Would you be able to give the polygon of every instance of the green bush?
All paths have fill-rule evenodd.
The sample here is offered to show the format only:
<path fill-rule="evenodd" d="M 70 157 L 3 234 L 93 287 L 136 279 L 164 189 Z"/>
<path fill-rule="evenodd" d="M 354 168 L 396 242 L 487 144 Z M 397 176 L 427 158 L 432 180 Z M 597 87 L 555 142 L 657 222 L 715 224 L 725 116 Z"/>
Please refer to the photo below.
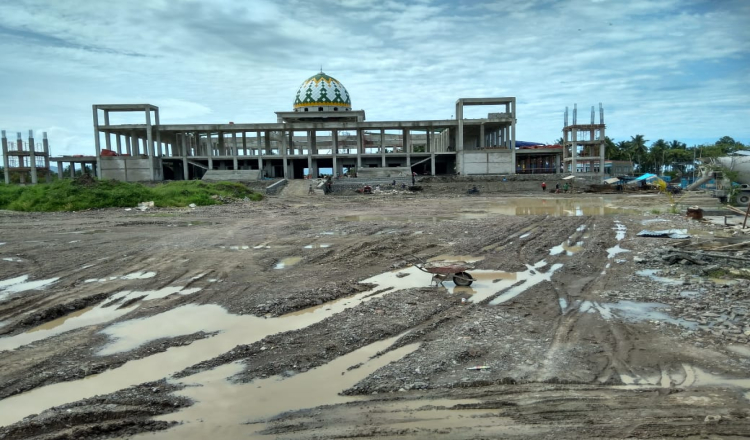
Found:
<path fill-rule="evenodd" d="M 263 196 L 249 189 L 240 183 L 225 182 L 211 183 L 196 181 L 178 181 L 148 186 L 137 183 L 122 182 L 111 180 L 93 180 L 88 177 L 74 180 L 63 180 L 48 184 L 41 184 L 29 186 L 8 185 L 0 184 L 0 209 L 23 211 L 74 211 L 99 208 L 122 207 L 135 207 L 139 202 L 153 201 L 157 207 L 182 207 L 193 203 L 197 205 L 209 205 L 222 203 L 210 196 L 219 196 L 242 199 L 246 197 L 254 201 L 262 200 Z"/>

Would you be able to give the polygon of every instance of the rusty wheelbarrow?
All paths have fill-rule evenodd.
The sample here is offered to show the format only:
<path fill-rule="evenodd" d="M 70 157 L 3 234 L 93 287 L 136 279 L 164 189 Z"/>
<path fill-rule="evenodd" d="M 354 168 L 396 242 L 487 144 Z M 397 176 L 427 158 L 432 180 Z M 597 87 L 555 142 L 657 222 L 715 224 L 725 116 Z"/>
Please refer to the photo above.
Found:
<path fill-rule="evenodd" d="M 424 272 L 432 274 L 431 284 L 433 283 L 442 285 L 443 282 L 451 276 L 454 283 L 458 286 L 470 286 L 475 279 L 466 271 L 474 267 L 468 263 L 461 261 L 435 261 L 431 262 L 421 261 L 413 265 L 418 269 Z"/>

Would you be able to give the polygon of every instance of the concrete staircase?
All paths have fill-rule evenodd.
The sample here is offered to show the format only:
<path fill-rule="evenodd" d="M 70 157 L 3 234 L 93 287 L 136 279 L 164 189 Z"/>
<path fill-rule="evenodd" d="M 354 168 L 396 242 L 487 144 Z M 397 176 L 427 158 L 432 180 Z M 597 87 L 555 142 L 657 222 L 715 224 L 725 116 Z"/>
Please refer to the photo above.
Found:
<path fill-rule="evenodd" d="M 299 198 L 318 197 L 324 195 L 324 191 L 317 188 L 317 181 L 305 180 L 289 180 L 286 186 L 279 195 L 280 198 Z M 314 194 L 309 194 L 309 186 L 313 184 Z"/>
<path fill-rule="evenodd" d="M 210 181 L 258 181 L 261 173 L 257 170 L 208 170 L 203 176 L 201 180 Z"/>

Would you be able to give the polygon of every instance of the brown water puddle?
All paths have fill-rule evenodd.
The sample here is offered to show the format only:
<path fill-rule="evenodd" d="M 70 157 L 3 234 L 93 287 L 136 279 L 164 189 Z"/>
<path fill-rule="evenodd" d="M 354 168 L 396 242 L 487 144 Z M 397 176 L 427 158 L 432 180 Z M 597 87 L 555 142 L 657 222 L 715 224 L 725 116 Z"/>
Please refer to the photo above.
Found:
<path fill-rule="evenodd" d="M 338 217 L 338 221 L 382 221 L 411 223 L 420 222 L 433 222 L 479 219 L 500 215 L 520 216 L 525 215 L 543 215 L 560 217 L 567 216 L 599 216 L 628 214 L 641 215 L 641 211 L 621 208 L 615 205 L 613 201 L 600 197 L 574 198 L 544 197 L 526 197 L 504 198 L 500 201 L 486 202 L 476 202 L 473 206 L 477 208 L 470 211 L 447 213 L 430 216 L 380 215 L 354 215 Z"/>
<path fill-rule="evenodd" d="M 108 322 L 116 319 L 135 309 L 137 305 L 126 308 L 118 309 L 116 306 L 103 308 L 101 305 L 85 308 L 48 322 L 17 335 L 3 338 L 0 338 L 0 351 L 7 350 L 12 350 L 31 343 L 58 335 L 71 330 L 89 326 Z"/>
<path fill-rule="evenodd" d="M 0 426 L 11 424 L 30 414 L 39 413 L 48 408 L 94 396 L 109 393 L 141 383 L 158 380 L 201 362 L 218 356 L 241 344 L 251 344 L 273 334 L 302 329 L 348 309 L 396 290 L 429 286 L 432 275 L 411 267 L 378 275 L 361 281 L 377 285 L 374 289 L 358 293 L 352 297 L 342 298 L 319 307 L 310 308 L 309 312 L 269 319 L 246 315 L 232 315 L 218 305 L 186 305 L 151 317 L 118 323 L 103 330 L 111 337 L 112 343 L 102 348 L 98 354 L 109 354 L 131 350 L 156 339 L 195 333 L 201 331 L 219 333 L 212 337 L 195 341 L 186 346 L 173 347 L 145 358 L 130 361 L 119 367 L 85 379 L 48 385 L 0 401 Z M 470 273 L 478 279 L 471 286 L 473 293 L 469 300 L 476 303 L 504 291 L 489 304 L 499 304 L 514 297 L 540 282 L 548 280 L 561 265 L 553 265 L 544 272 L 539 271 L 548 265 L 543 260 L 525 270 L 514 274 L 498 271 L 474 270 Z M 148 293 L 148 297 L 161 297 L 166 293 L 192 293 L 193 289 L 167 288 Z M 400 272 L 408 272 L 411 276 L 400 278 L 395 275 Z M 449 288 L 455 287 L 450 280 L 444 283 Z M 123 292 L 127 297 L 134 292 Z"/>
<path fill-rule="evenodd" d="M 293 257 L 288 257 L 284 258 L 277 262 L 273 269 L 275 269 L 279 270 L 288 268 L 297 264 L 302 260 L 302 256 L 291 256 Z"/>
<path fill-rule="evenodd" d="M 234 384 L 227 380 L 244 369 L 242 362 L 229 364 L 185 378 L 179 382 L 189 386 L 175 393 L 196 400 L 195 404 L 177 413 L 158 416 L 157 420 L 180 420 L 182 424 L 166 431 L 142 436 L 150 438 L 179 439 L 232 438 L 252 438 L 253 433 L 264 427 L 257 423 L 283 412 L 366 399 L 366 396 L 344 396 L 337 393 L 353 386 L 380 368 L 415 351 L 420 344 L 413 344 L 395 349 L 373 359 L 375 354 L 386 349 L 401 336 L 397 336 L 371 344 L 340 357 L 318 368 L 287 378 L 277 376 L 244 384 Z M 347 368 L 361 363 L 360 367 L 347 371 Z"/>
<path fill-rule="evenodd" d="M 750 377 L 732 378 L 711 373 L 697 367 L 687 364 L 682 364 L 682 371 L 673 374 L 669 374 L 663 369 L 661 374 L 650 377 L 621 373 L 620 375 L 621 379 L 625 385 L 614 387 L 621 389 L 637 389 L 657 387 L 668 388 L 673 384 L 680 387 L 733 387 L 745 390 L 750 390 Z"/>

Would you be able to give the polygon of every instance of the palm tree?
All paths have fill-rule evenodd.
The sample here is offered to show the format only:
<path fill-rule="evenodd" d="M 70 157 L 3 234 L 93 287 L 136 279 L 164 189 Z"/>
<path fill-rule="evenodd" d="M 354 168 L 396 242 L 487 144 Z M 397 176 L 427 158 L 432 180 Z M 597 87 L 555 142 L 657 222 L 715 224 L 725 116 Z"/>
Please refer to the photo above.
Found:
<path fill-rule="evenodd" d="M 663 172 L 663 168 L 665 168 L 666 156 L 667 152 L 669 148 L 669 144 L 665 141 L 663 139 L 659 139 L 652 144 L 650 150 L 651 161 L 654 165 L 654 169 L 655 173 L 660 174 Z"/>
<path fill-rule="evenodd" d="M 631 157 L 635 157 L 635 161 L 638 165 L 638 170 L 642 172 L 642 162 L 647 158 L 648 150 L 645 143 L 649 141 L 644 139 L 644 135 L 634 135 L 636 136 L 631 136 L 631 140 L 629 142 Z"/>

